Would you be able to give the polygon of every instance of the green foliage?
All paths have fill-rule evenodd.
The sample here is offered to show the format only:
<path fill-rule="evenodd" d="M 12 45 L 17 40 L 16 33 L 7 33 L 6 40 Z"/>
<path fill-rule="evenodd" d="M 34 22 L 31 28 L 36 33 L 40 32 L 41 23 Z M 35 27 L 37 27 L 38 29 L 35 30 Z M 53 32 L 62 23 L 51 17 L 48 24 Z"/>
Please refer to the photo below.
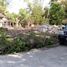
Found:
<path fill-rule="evenodd" d="M 17 14 L 13 13 L 9 15 L 11 20 L 14 22 L 16 22 Z"/>
<path fill-rule="evenodd" d="M 14 13 L 9 13 L 8 10 L 5 14 L 7 18 L 8 17 L 12 22 L 16 22 L 16 17 L 17 19 L 18 15 Z"/>
<path fill-rule="evenodd" d="M 57 37 L 58 36 L 51 35 L 50 38 L 46 38 L 45 43 L 47 47 L 49 47 L 57 43 L 58 42 Z"/>
<path fill-rule="evenodd" d="M 23 20 L 28 18 L 29 16 L 28 12 L 24 9 L 20 9 L 19 14 L 20 18 Z"/>
<path fill-rule="evenodd" d="M 33 32 L 30 32 L 27 38 L 28 42 L 31 46 L 29 47 L 34 48 L 40 48 L 45 46 L 44 42 L 45 38 L 44 35 L 42 38 L 41 35 L 43 35 L 39 33 L 37 34 Z"/>
<path fill-rule="evenodd" d="M 18 17 L 19 17 L 18 20 L 19 18 L 19 23 L 21 23 L 23 27 L 24 26 L 27 25 L 28 19 L 30 15 L 25 9 L 20 9 Z"/>
<path fill-rule="evenodd" d="M 13 45 L 15 46 L 11 47 L 14 49 L 11 49 L 15 52 L 19 52 L 27 50 L 27 47 L 24 39 L 20 37 L 17 37 L 14 41 Z"/>
<path fill-rule="evenodd" d="M 39 5 L 34 5 L 33 9 L 32 10 L 32 16 L 34 20 L 34 24 L 43 24 L 45 20 L 43 16 L 42 18 L 43 12 L 42 7 Z"/>
<path fill-rule="evenodd" d="M 6 32 L 7 29 L 1 28 L 0 29 L 0 54 L 8 53 L 7 52 L 8 46 L 10 46 L 10 42 L 7 37 Z"/>
<path fill-rule="evenodd" d="M 53 34 L 52 36 L 50 35 L 49 34 L 50 38 L 46 38 L 47 35 L 44 33 L 36 33 L 32 32 L 32 31 L 22 35 L 18 35 L 17 37 L 10 41 L 8 40 L 9 36 L 8 38 L 6 34 L 3 33 L 5 33 L 4 29 L 1 29 L 0 32 L 1 36 L 0 37 L 0 54 L 6 54 L 10 53 L 19 52 L 27 51 L 34 48 L 40 48 L 49 46 L 49 47 L 58 42 L 56 42 L 57 40 L 57 39 Z"/>
<path fill-rule="evenodd" d="M 67 19 L 67 0 L 66 0 L 62 2 L 63 7 L 64 5 L 65 15 L 65 19 Z"/>
<path fill-rule="evenodd" d="M 49 23 L 53 25 L 56 24 L 57 25 L 61 24 L 63 19 L 64 19 L 64 13 L 65 15 L 63 7 L 60 6 L 62 5 L 55 3 L 53 3 L 50 8 L 50 14 L 49 19 Z"/>
<path fill-rule="evenodd" d="M 4 30 L 6 29 L 0 28 L 0 45 L 3 46 L 1 45 L 6 45 L 7 44 L 6 40 L 7 42 L 6 38 L 6 34 Z"/>
<path fill-rule="evenodd" d="M 30 0 L 26 0 L 26 1 L 28 4 L 29 9 L 28 7 L 29 11 L 29 15 L 30 13 L 29 18 L 31 19 L 32 23 L 37 24 L 43 24 L 45 22 L 45 18 L 42 16 L 44 12 L 43 13 L 41 2 L 43 0 L 34 0 L 33 3 L 33 4 L 28 1 Z M 36 5 L 36 3 L 37 3 L 37 4 Z"/>
<path fill-rule="evenodd" d="M 57 0 L 52 0 L 50 1 L 51 5 L 55 2 L 59 1 Z"/>
<path fill-rule="evenodd" d="M 6 11 L 7 1 L 8 0 L 0 0 L 0 12 L 3 13 Z"/>

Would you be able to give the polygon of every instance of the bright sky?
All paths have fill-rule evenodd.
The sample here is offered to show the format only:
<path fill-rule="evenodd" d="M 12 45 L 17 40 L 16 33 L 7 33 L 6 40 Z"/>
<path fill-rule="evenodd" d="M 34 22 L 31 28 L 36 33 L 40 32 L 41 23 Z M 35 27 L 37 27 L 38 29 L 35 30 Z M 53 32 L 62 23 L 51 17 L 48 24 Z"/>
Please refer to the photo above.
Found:
<path fill-rule="evenodd" d="M 22 0 L 8 0 L 9 3 L 8 10 L 10 13 L 15 12 L 13 13 L 18 13 L 20 8 L 27 8 L 27 3 L 26 3 Z M 48 4 L 50 0 L 44 0 L 43 4 L 43 8 L 45 6 L 48 6 Z M 31 2 L 33 1 L 31 0 L 30 0 Z"/>

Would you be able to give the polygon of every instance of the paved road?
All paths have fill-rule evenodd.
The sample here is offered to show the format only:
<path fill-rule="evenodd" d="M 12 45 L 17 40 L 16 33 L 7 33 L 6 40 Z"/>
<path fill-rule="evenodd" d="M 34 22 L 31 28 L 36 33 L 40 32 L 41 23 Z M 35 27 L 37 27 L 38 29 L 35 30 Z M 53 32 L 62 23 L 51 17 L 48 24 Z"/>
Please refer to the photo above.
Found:
<path fill-rule="evenodd" d="M 62 46 L 58 46 L 60 47 L 52 48 L 47 50 L 41 49 L 42 50 L 37 50 L 35 49 L 29 52 L 24 53 L 20 53 L 12 55 L 10 55 L 0 56 L 0 67 L 67 67 L 67 47 Z"/>

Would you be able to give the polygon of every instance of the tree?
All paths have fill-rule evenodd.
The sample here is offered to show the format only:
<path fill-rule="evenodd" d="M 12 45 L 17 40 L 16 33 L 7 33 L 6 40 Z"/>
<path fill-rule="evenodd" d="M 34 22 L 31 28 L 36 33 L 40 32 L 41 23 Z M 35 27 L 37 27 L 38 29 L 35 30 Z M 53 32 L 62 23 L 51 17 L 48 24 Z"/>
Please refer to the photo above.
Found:
<path fill-rule="evenodd" d="M 44 12 L 42 16 L 45 18 L 45 23 L 48 23 L 49 21 L 49 8 L 45 7 L 44 10 Z"/>
<path fill-rule="evenodd" d="M 59 0 L 51 0 L 51 2 L 54 2 Z"/>
<path fill-rule="evenodd" d="M 18 16 L 20 15 L 13 13 L 6 12 L 8 13 L 5 13 L 5 16 L 11 21 L 9 22 L 13 22 L 11 23 L 14 27 L 15 24 L 15 27 L 19 27 L 19 25 L 20 25 Z"/>
<path fill-rule="evenodd" d="M 43 16 L 44 10 L 43 12 L 41 1 L 44 1 L 42 0 L 34 0 L 32 5 L 29 1 L 31 0 L 26 0 L 26 1 L 28 4 L 30 16 L 30 20 L 32 20 L 32 23 L 37 24 L 43 24 L 45 22 L 45 18 Z"/>
<path fill-rule="evenodd" d="M 59 0 L 50 0 L 50 5 L 51 5 Z"/>
<path fill-rule="evenodd" d="M 34 5 L 33 9 L 32 10 L 32 16 L 34 20 L 34 24 L 41 24 L 45 21 L 43 16 L 41 15 L 43 15 L 43 11 L 41 6 L 39 5 Z"/>
<path fill-rule="evenodd" d="M 7 4 L 7 0 L 0 0 L 0 12 L 3 13 L 6 11 L 6 7 L 8 3 Z"/>
<path fill-rule="evenodd" d="M 57 25 L 61 24 L 63 19 L 64 19 L 64 13 L 65 15 L 63 7 L 61 7 L 61 5 L 57 3 L 53 3 L 50 8 L 49 14 L 50 13 L 49 19 L 49 23 L 52 24 L 56 24 Z"/>
<path fill-rule="evenodd" d="M 43 16 L 44 10 L 43 12 L 41 1 L 43 0 L 34 0 L 34 1 L 31 12 L 32 12 L 31 15 L 32 20 L 33 18 L 34 24 L 43 24 L 45 22 L 45 18 Z"/>
<path fill-rule="evenodd" d="M 28 24 L 27 23 L 29 16 L 30 15 L 26 9 L 20 9 L 18 17 L 20 25 L 21 23 L 23 27 L 24 26 Z"/>
<path fill-rule="evenodd" d="M 65 19 L 67 19 L 67 0 L 63 1 L 60 3 L 63 5 L 65 12 Z"/>
<path fill-rule="evenodd" d="M 10 19 L 9 20 L 13 21 L 11 22 L 16 22 L 16 17 L 17 19 L 18 15 L 14 13 L 9 13 L 8 10 L 5 14 L 6 17 Z"/>

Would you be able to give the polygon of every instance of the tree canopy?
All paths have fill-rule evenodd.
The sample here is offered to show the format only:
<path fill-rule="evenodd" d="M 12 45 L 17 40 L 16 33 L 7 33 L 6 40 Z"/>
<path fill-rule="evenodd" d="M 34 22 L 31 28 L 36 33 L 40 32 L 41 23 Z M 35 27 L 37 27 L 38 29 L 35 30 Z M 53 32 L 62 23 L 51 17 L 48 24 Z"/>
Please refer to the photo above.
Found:
<path fill-rule="evenodd" d="M 49 13 L 50 11 L 49 15 L 50 13 L 49 19 L 49 23 L 52 24 L 57 24 L 55 25 L 61 24 L 63 19 L 64 19 L 64 13 L 65 15 L 63 7 L 59 4 L 57 3 L 53 3 L 50 8 L 50 9 Z"/>
<path fill-rule="evenodd" d="M 6 6 L 8 5 L 7 0 L 0 0 L 0 12 L 3 13 L 6 11 Z"/>
<path fill-rule="evenodd" d="M 18 19 L 20 24 L 24 25 L 28 25 L 26 24 L 30 25 L 30 23 L 37 25 L 43 24 L 48 22 L 50 24 L 56 24 L 57 25 L 62 24 L 62 20 L 65 18 L 67 18 L 67 1 L 63 1 L 60 3 L 57 2 L 57 0 L 51 0 L 50 4 L 50 8 L 46 7 L 43 9 L 42 4 L 43 1 L 44 3 L 44 0 L 33 0 L 33 3 L 30 2 L 30 0 L 23 0 L 27 3 L 28 7 L 27 9 L 23 9 L 23 8 L 19 10 L 19 13 L 18 14 L 12 13 L 8 13 L 10 12 L 6 10 L 7 6 L 8 5 L 7 0 L 0 0 L 0 12 L 5 14 L 6 16 L 7 17 L 11 20 L 13 20 L 11 21 L 17 23 L 16 19 Z"/>

